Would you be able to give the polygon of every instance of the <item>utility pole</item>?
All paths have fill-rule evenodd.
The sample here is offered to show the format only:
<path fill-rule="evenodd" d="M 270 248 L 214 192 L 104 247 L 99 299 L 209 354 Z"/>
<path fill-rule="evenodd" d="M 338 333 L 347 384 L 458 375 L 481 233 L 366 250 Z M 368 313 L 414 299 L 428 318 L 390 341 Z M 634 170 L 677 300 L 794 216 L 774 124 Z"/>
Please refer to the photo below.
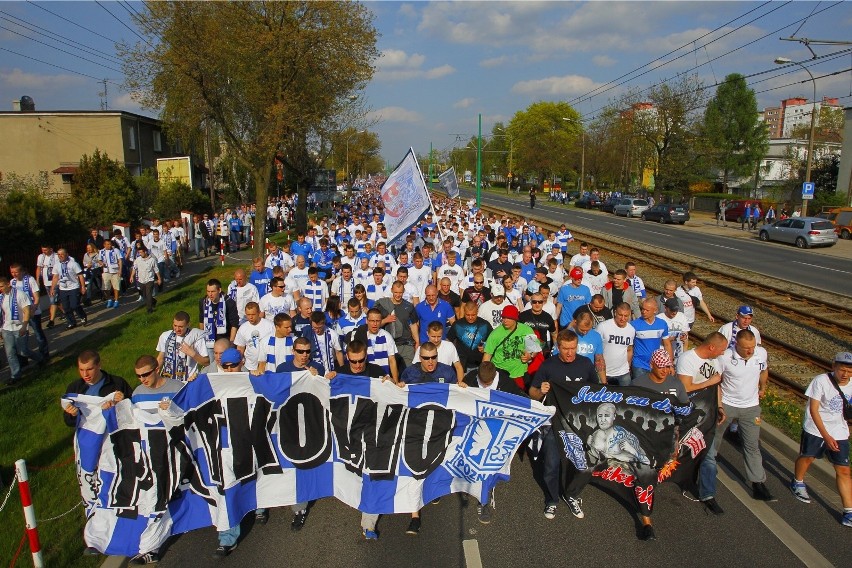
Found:
<path fill-rule="evenodd" d="M 478 209 L 481 208 L 481 194 L 482 190 L 481 183 L 482 137 L 482 125 L 481 112 L 478 116 L 478 127 L 477 150 L 476 186 L 477 187 L 476 196 L 476 205 Z"/>

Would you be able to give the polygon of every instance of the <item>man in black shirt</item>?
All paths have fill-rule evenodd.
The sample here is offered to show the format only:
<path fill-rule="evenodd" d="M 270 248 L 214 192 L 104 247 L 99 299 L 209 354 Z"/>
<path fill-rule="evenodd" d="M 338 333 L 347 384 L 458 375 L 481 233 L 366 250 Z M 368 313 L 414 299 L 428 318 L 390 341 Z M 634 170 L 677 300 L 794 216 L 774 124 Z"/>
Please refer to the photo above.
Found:
<path fill-rule="evenodd" d="M 357 340 L 353 340 L 346 346 L 346 363 L 338 369 L 338 374 L 342 374 L 362 376 L 381 379 L 387 377 L 387 375 L 382 367 L 367 362 L 367 345 L 361 341 Z"/>
<path fill-rule="evenodd" d="M 542 364 L 534 377 L 529 390 L 530 397 L 535 400 L 543 401 L 552 388 L 560 388 L 568 382 L 581 382 L 599 384 L 600 380 L 594 365 L 590 359 L 577 355 L 578 339 L 576 333 L 569 329 L 563 329 L 557 337 L 558 356 L 550 357 Z M 554 519 L 561 492 L 560 487 L 560 472 L 561 450 L 552 429 L 544 436 L 542 448 L 543 480 L 545 487 L 545 505 L 544 514 L 546 519 Z M 570 498 L 566 501 L 573 514 L 579 518 L 584 517 L 577 498 L 573 504 Z"/>
<path fill-rule="evenodd" d="M 498 282 L 501 282 L 504 277 L 511 274 L 512 265 L 508 260 L 508 249 L 503 248 L 498 251 L 498 257 L 487 264 L 488 269 L 490 269 L 492 274 L 492 278 Z"/>
<path fill-rule="evenodd" d="M 553 339 L 556 333 L 556 325 L 552 316 L 543 310 L 545 298 L 539 291 L 531 295 L 530 302 L 530 309 L 521 312 L 519 321 L 528 325 L 536 334 L 541 343 L 543 352 L 545 357 L 549 357 L 553 347 Z"/>
<path fill-rule="evenodd" d="M 578 314 L 585 311 L 590 313 L 595 320 L 595 327 L 602 322 L 613 318 L 613 312 L 606 306 L 604 297 L 600 294 L 596 294 L 592 296 L 590 303 L 576 309 L 573 315 L 574 319 L 576 319 Z"/>

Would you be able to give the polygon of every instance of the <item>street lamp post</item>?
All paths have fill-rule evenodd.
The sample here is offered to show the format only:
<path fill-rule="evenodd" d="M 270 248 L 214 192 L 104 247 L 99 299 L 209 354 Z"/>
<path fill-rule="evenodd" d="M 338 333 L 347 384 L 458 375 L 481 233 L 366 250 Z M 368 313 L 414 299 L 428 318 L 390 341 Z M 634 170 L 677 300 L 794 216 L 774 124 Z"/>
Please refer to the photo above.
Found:
<path fill-rule="evenodd" d="M 367 132 L 366 130 L 357 131 L 348 137 L 346 141 L 346 167 L 347 185 L 347 189 L 351 192 L 352 187 L 351 183 L 351 179 L 349 167 L 349 141 L 355 136 L 361 133 Z"/>
<path fill-rule="evenodd" d="M 581 168 L 580 187 L 579 189 L 581 197 L 584 193 L 585 165 L 585 129 L 582 121 L 577 119 L 563 117 L 562 120 L 569 122 L 579 123 L 581 127 Z"/>
<path fill-rule="evenodd" d="M 777 57 L 774 62 L 779 65 L 783 65 L 792 63 L 799 66 L 807 72 L 813 84 L 813 92 L 812 105 L 807 162 L 806 167 L 805 182 L 811 182 L 811 177 L 816 119 L 816 81 L 809 69 L 800 62 L 794 62 L 790 59 L 785 57 Z M 802 217 L 807 216 L 808 199 L 802 199 Z"/>

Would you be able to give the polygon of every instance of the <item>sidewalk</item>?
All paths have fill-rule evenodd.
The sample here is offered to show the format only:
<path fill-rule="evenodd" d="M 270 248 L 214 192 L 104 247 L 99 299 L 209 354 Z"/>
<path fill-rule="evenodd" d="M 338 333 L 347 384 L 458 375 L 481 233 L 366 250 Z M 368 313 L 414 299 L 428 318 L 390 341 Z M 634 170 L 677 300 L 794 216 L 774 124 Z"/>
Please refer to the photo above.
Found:
<path fill-rule="evenodd" d="M 144 302 L 136 301 L 139 295 L 134 292 L 120 296 L 120 307 L 116 309 L 105 307 L 105 302 L 99 301 L 85 308 L 88 324 L 84 326 L 79 322 L 74 330 L 65 329 L 65 320 L 57 316 L 55 327 L 49 329 L 45 327 L 48 320 L 49 304 L 47 297 L 43 295 L 40 302 L 43 314 L 43 327 L 48 339 L 51 360 L 65 354 L 78 342 L 127 313 L 145 306 Z M 196 260 L 191 257 L 185 261 L 180 277 L 165 283 L 164 291 L 169 290 L 202 272 L 205 268 L 219 264 L 221 258 L 217 255 Z M 225 256 L 225 265 L 241 266 L 251 271 L 252 249 L 244 249 Z M 11 375 L 4 355 L 0 372 L 0 380 L 7 380 Z M 24 369 L 21 380 L 26 380 L 27 376 L 38 367 L 34 362 L 30 362 Z M 36 349 L 36 339 L 30 332 L 30 346 Z M 203 288 L 198 291 L 199 299 L 204 293 Z M 0 390 L 14 388 L 0 386 Z M 158 309 L 169 309 L 165 306 L 158 306 Z"/>

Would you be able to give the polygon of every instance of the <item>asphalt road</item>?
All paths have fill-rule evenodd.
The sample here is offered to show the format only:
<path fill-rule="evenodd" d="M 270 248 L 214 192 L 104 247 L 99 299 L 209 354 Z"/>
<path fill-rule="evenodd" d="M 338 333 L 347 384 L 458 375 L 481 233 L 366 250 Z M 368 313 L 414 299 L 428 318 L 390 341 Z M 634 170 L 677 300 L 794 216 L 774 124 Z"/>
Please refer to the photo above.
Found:
<path fill-rule="evenodd" d="M 436 505 L 429 505 L 422 511 L 423 527 L 419 536 L 406 536 L 408 515 L 382 516 L 378 525 L 380 540 L 367 542 L 359 535 L 359 513 L 332 498 L 315 503 L 303 530 L 295 534 L 289 530 L 290 508 L 272 509 L 269 524 L 255 527 L 250 516 L 243 522 L 243 537 L 237 549 L 225 560 L 211 557 L 218 541 L 213 527 L 185 534 L 170 540 L 159 565 L 163 568 L 186 566 L 263 566 L 297 565 L 303 568 L 362 566 L 491 568 L 532 565 L 543 568 L 571 565 L 593 565 L 684 566 L 772 566 L 776 568 L 807 565 L 848 566 L 852 547 L 849 529 L 838 524 L 837 491 L 813 481 L 810 486 L 814 502 L 808 506 L 797 501 L 786 488 L 792 464 L 771 449 L 764 449 L 769 487 L 779 500 L 766 505 L 747 496 L 740 475 L 742 457 L 725 442 L 719 463 L 732 472 L 730 482 L 742 501 L 720 481 L 717 499 L 726 512 L 718 518 L 706 512 L 702 506 L 683 497 L 676 486 L 667 482 L 657 489 L 654 517 L 658 541 L 648 543 L 637 539 L 638 523 L 627 505 L 593 484 L 583 491 L 585 519 L 575 519 L 563 504 L 554 520 L 544 519 L 542 494 L 532 477 L 528 462 L 513 461 L 511 482 L 497 487 L 495 518 L 489 526 L 478 523 L 475 501 L 472 497 L 465 504 L 459 495 L 446 496 Z M 797 542 L 796 533 L 801 534 L 808 543 Z"/>
<path fill-rule="evenodd" d="M 614 238 L 621 238 L 631 244 L 647 244 L 751 270 L 777 279 L 790 281 L 850 297 L 852 292 L 849 282 L 852 275 L 852 256 L 828 255 L 819 250 L 801 250 L 789 245 L 760 242 L 757 237 L 745 238 L 739 228 L 720 228 L 711 232 L 694 230 L 695 221 L 690 221 L 686 226 L 666 225 L 619 217 L 606 213 L 549 204 L 545 199 L 539 199 L 534 210 L 529 210 L 529 201 L 485 192 L 481 195 L 483 204 L 515 210 L 519 215 L 566 224 L 569 229 L 601 231 Z M 464 197 L 471 197 L 476 193 L 469 190 L 461 190 Z M 847 242 L 841 242 L 833 248 L 846 248 Z"/>

